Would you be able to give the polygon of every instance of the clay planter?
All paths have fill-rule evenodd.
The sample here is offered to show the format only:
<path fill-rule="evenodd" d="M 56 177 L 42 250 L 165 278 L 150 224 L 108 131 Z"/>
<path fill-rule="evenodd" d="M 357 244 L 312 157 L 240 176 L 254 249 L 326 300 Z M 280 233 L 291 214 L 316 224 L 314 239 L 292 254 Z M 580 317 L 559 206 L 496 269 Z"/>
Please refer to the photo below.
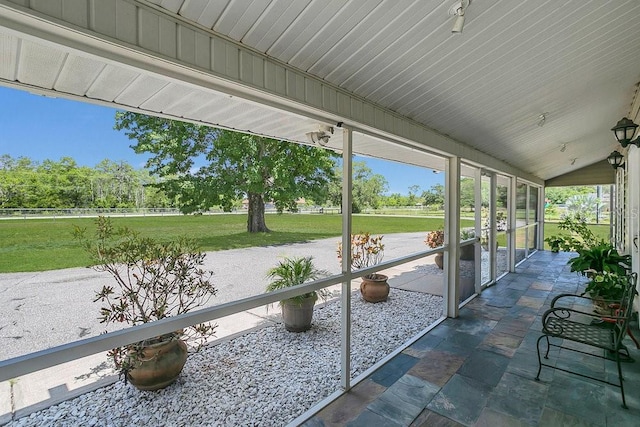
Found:
<path fill-rule="evenodd" d="M 127 380 L 138 389 L 143 390 L 157 390 L 167 386 L 174 382 L 179 375 L 185 364 L 187 357 L 187 346 L 183 341 L 174 339 L 150 345 L 142 349 L 143 357 L 141 361 L 141 365 L 134 368 L 127 373 Z"/>
<path fill-rule="evenodd" d="M 374 278 L 363 277 L 360 287 L 360 291 L 362 296 L 365 301 L 374 303 L 386 301 L 388 297 L 390 288 L 387 282 L 388 277 L 377 273 Z"/>
<path fill-rule="evenodd" d="M 462 246 L 460 249 L 460 259 L 463 260 L 467 261 L 474 260 L 475 258 L 475 245 L 468 245 L 466 246 Z"/>
<path fill-rule="evenodd" d="M 444 257 L 443 253 L 440 252 L 435 255 L 434 260 L 435 264 L 437 265 L 439 269 L 443 269 L 443 257 Z"/>
<path fill-rule="evenodd" d="M 304 299 L 301 303 L 296 301 L 289 300 L 285 300 L 281 302 L 283 320 L 286 330 L 292 332 L 303 332 L 309 330 L 311 327 L 314 305 L 317 299 L 317 294 Z"/>

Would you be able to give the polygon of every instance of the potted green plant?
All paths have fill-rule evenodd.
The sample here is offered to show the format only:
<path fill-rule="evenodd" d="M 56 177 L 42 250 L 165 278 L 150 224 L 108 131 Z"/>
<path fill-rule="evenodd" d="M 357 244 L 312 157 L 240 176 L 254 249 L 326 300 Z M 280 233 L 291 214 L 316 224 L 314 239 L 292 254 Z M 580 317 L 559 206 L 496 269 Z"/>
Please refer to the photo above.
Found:
<path fill-rule="evenodd" d="M 141 236 L 138 232 L 125 227 L 115 228 L 109 218 L 99 217 L 96 221 L 96 235 L 88 236 L 86 230 L 76 227 L 74 233 L 76 238 L 91 257 L 96 271 L 107 272 L 115 279 L 116 286 L 104 285 L 93 300 L 102 302 L 100 322 L 107 324 L 123 324 L 134 326 L 185 313 L 204 304 L 217 292 L 210 280 L 212 273 L 201 269 L 205 254 L 197 250 L 194 240 L 181 238 L 171 241 L 163 241 Z M 125 380 L 142 390 L 156 390 L 171 384 L 179 375 L 187 359 L 187 342 L 197 351 L 214 333 L 215 326 L 206 323 L 189 327 L 185 329 L 113 349 L 108 353 Z"/>
<path fill-rule="evenodd" d="M 605 272 L 614 273 L 620 276 L 624 276 L 628 272 L 631 261 L 630 255 L 620 255 L 615 247 L 610 243 L 602 241 L 592 246 L 577 249 L 578 256 L 569 259 L 568 263 L 571 267 L 571 271 L 578 272 L 583 275 L 589 277 L 595 272 Z"/>
<path fill-rule="evenodd" d="M 619 301 L 623 294 L 624 290 L 624 286 L 628 281 L 626 276 L 621 276 L 616 273 L 610 272 L 598 272 L 592 271 L 591 277 L 585 289 L 585 293 L 594 298 L 600 298 L 606 300 L 614 300 Z"/>
<path fill-rule="evenodd" d="M 302 257 L 286 258 L 278 263 L 278 265 L 268 270 L 267 276 L 271 281 L 265 290 L 269 292 L 299 285 L 309 281 L 317 279 L 329 273 L 318 269 L 314 266 L 312 256 L 307 257 Z M 301 332 L 309 330 L 311 327 L 314 306 L 319 296 L 325 298 L 325 293 L 321 291 L 314 291 L 280 301 L 282 312 L 283 321 L 286 329 L 291 332 Z"/>
<path fill-rule="evenodd" d="M 425 239 L 425 244 L 431 248 L 438 248 L 444 246 L 444 230 L 439 229 L 428 232 Z M 435 256 L 434 260 L 437 266 L 441 269 L 443 269 L 443 252 L 438 252 Z"/>
<path fill-rule="evenodd" d="M 620 255 L 612 243 L 597 240 L 591 247 L 579 247 L 577 251 L 578 255 L 568 260 L 571 270 L 589 278 L 585 291 L 592 299 L 594 303 L 594 308 L 597 313 L 604 314 L 609 314 L 608 304 L 614 301 L 619 301 L 622 296 L 627 279 L 626 276 L 630 269 L 631 261 L 631 255 Z"/>
<path fill-rule="evenodd" d="M 475 245 L 467 245 L 460 248 L 460 260 L 475 260 Z M 462 229 L 460 233 L 460 240 L 463 241 L 475 238 L 475 230 L 472 228 L 468 228 L 466 229 Z"/>
<path fill-rule="evenodd" d="M 382 261 L 384 254 L 384 245 L 382 241 L 383 236 L 373 236 L 368 232 L 364 233 L 351 235 L 351 257 L 350 264 L 352 269 L 363 269 L 377 264 Z M 390 289 L 387 276 L 379 273 L 372 273 L 362 277 L 360 288 L 361 295 L 365 301 L 374 303 L 386 301 L 388 297 Z M 340 242 L 337 249 L 338 259 L 342 261 L 342 243 Z"/>

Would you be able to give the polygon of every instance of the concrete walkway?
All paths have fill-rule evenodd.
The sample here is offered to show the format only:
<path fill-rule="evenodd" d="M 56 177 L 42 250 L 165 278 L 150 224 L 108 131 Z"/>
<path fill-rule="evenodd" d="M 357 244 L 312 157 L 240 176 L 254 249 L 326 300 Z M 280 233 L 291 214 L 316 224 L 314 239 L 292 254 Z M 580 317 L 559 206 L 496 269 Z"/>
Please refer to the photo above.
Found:
<path fill-rule="evenodd" d="M 109 275 L 84 268 L 69 269 L 34 273 L 13 273 L 0 275 L 0 303 L 3 308 L 3 315 L 0 324 L 0 361 L 98 334 L 106 329 L 97 320 L 100 304 L 92 302 L 95 294 L 105 283 L 110 284 L 113 280 Z M 40 371 L 0 384 L 0 425 L 116 381 L 117 377 L 107 363 L 107 356 L 103 353 Z M 219 293 L 209 302 L 211 306 L 262 293 L 267 283 L 265 272 L 284 256 L 313 256 L 317 267 L 333 273 L 340 272 L 335 250 L 339 238 L 330 238 L 306 243 L 242 249 L 207 253 L 205 268 L 215 271 L 214 279 Z M 432 256 L 425 259 L 386 270 L 392 287 L 438 294 L 442 293 L 443 277 L 433 264 Z M 250 330 L 279 322 L 278 310 L 261 307 L 217 320 L 216 342 L 231 339 Z M 404 233 L 385 236 L 385 259 L 391 259 L 424 250 L 424 233 Z M 354 281 L 353 288 L 357 289 L 360 281 Z"/>

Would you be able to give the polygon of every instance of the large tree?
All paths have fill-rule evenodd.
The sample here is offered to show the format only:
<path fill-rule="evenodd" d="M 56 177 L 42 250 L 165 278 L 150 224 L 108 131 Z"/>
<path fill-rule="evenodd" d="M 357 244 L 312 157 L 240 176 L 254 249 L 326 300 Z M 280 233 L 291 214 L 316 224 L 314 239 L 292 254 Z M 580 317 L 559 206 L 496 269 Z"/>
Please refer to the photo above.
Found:
<path fill-rule="evenodd" d="M 204 126 L 129 112 L 118 112 L 116 116 L 116 129 L 123 130 L 130 139 L 137 141 L 132 147 L 137 153 L 148 153 L 152 155 L 146 163 L 151 172 L 163 178 L 160 185 L 170 197 L 177 197 L 182 213 L 188 213 L 219 206 L 229 212 L 237 200 L 246 197 L 248 201 L 248 213 L 247 228 L 248 232 L 269 232 L 265 220 L 265 202 L 273 202 L 279 212 L 297 209 L 297 200 L 302 197 L 309 197 L 318 202 L 325 200 L 334 165 L 333 153 L 323 149 Z"/>
<path fill-rule="evenodd" d="M 352 213 L 360 213 L 363 209 L 370 208 L 375 209 L 379 208 L 384 198 L 384 194 L 388 189 L 388 183 L 385 177 L 380 174 L 374 174 L 372 169 L 363 161 L 354 161 L 352 167 Z M 334 171 L 335 178 L 330 188 L 329 199 L 335 205 L 341 206 L 342 196 L 342 167 L 336 167 Z"/>

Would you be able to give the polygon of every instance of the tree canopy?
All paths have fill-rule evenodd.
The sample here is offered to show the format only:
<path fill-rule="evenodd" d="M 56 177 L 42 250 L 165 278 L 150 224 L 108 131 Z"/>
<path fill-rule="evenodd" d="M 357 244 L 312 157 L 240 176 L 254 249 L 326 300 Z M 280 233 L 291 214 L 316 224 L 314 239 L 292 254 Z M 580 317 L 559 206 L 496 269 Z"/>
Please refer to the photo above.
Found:
<path fill-rule="evenodd" d="M 110 160 L 104 160 L 95 167 L 80 166 L 71 157 L 64 157 L 57 161 L 47 159 L 39 163 L 25 157 L 14 158 L 3 154 L 0 158 L 0 208 L 117 208 L 164 207 L 171 205 L 169 200 L 155 189 L 146 186 L 154 181 L 145 170 L 134 170 L 132 166 L 125 162 L 114 162 Z"/>
<path fill-rule="evenodd" d="M 382 205 L 385 198 L 384 194 L 388 189 L 388 183 L 384 176 L 379 174 L 374 174 L 372 169 L 363 161 L 354 161 L 352 167 L 352 213 L 358 213 L 367 208 L 377 209 Z M 334 179 L 329 190 L 329 199 L 335 205 L 340 206 L 342 199 L 342 167 L 336 166 L 334 170 Z"/>
<path fill-rule="evenodd" d="M 265 222 L 265 203 L 272 202 L 278 211 L 297 209 L 297 202 L 301 197 L 310 198 L 319 203 L 323 202 L 327 196 L 329 182 L 333 179 L 334 153 L 324 149 L 199 125 L 129 112 L 117 112 L 115 128 L 124 131 L 129 138 L 137 142 L 131 147 L 138 153 L 152 154 L 146 164 L 150 171 L 163 179 L 157 185 L 177 200 L 182 212 L 188 213 L 219 206 L 229 212 L 237 200 L 246 197 L 248 205 L 247 231 L 252 232 L 269 232 Z"/>

